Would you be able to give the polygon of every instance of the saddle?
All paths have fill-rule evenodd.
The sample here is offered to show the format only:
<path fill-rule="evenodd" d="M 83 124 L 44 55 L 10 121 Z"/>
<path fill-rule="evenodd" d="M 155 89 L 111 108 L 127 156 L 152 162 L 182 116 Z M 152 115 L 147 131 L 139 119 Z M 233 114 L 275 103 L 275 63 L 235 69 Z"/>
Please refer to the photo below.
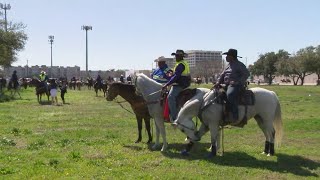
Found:
<path fill-rule="evenodd" d="M 255 98 L 254 93 L 250 90 L 246 89 L 246 87 L 245 87 L 240 90 L 238 101 L 238 105 L 242 105 L 245 106 L 245 113 L 243 119 L 237 122 L 228 122 L 227 120 L 228 114 L 230 117 L 230 111 L 228 108 L 229 106 L 225 89 L 222 88 L 219 90 L 217 98 L 216 103 L 224 105 L 226 105 L 223 111 L 223 121 L 221 124 L 222 126 L 229 125 L 229 124 L 233 126 L 242 127 L 247 124 L 247 106 L 251 106 L 255 104 Z"/>
<path fill-rule="evenodd" d="M 239 95 L 238 101 L 238 105 L 243 105 L 245 106 L 250 105 L 254 105 L 255 103 L 255 98 L 254 94 L 251 90 L 243 88 L 240 92 Z M 228 102 L 226 92 L 224 89 L 220 89 L 218 95 L 218 97 L 216 101 L 219 104 L 227 104 Z"/>
<path fill-rule="evenodd" d="M 176 99 L 178 109 L 179 108 L 181 107 L 196 94 L 197 90 L 197 88 L 192 88 L 194 89 L 187 88 L 180 92 Z"/>
<path fill-rule="evenodd" d="M 179 94 L 176 99 L 177 104 L 177 108 L 179 108 L 179 109 L 190 99 L 196 94 L 196 88 L 192 89 L 185 89 L 179 93 Z M 161 91 L 161 96 L 160 105 L 163 106 L 163 113 L 165 121 L 166 122 L 170 122 L 169 112 L 168 99 L 167 97 L 169 93 L 169 91 L 163 91 L 162 93 Z"/>

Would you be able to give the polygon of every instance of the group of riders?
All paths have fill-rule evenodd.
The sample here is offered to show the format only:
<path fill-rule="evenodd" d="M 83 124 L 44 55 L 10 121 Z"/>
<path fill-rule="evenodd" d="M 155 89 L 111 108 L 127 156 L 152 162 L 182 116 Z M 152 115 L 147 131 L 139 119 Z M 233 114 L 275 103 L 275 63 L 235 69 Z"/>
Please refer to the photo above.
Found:
<path fill-rule="evenodd" d="M 176 63 L 173 70 L 169 68 L 164 59 L 157 59 L 158 68 L 153 71 L 150 77 L 163 85 L 162 89 L 163 91 L 168 90 L 168 87 L 171 87 L 168 94 L 168 102 L 170 117 L 170 122 L 176 119 L 178 112 L 176 99 L 180 92 L 186 88 L 190 87 L 191 81 L 190 68 L 188 62 L 184 58 L 188 56 L 183 50 L 179 49 L 174 53 L 170 54 L 175 57 Z M 213 88 L 220 88 L 223 83 L 226 92 L 227 98 L 227 108 L 232 114 L 232 118 L 235 122 L 239 117 L 238 112 L 238 100 L 240 91 L 246 86 L 246 81 L 249 76 L 249 72 L 245 65 L 237 59 L 242 57 L 237 55 L 237 49 L 230 49 L 222 55 L 226 55 L 226 60 L 229 64 L 225 69 L 220 75 L 218 79 L 216 84 L 214 84 Z M 44 70 L 40 72 L 39 79 L 41 82 L 43 87 L 48 88 L 48 83 L 49 79 Z M 11 78 L 12 87 L 16 89 L 19 84 L 16 70 L 14 71 Z M 100 86 L 104 83 L 100 75 L 98 75 L 96 79 L 97 86 Z M 126 80 L 130 85 L 132 82 L 132 77 L 129 75 Z M 121 75 L 120 80 L 123 84 L 125 81 L 124 75 Z M 93 80 L 90 76 L 88 80 Z M 74 76 L 72 80 L 76 80 Z"/>
<path fill-rule="evenodd" d="M 175 120 L 177 117 L 178 112 L 176 99 L 180 92 L 191 85 L 191 81 L 190 68 L 188 62 L 184 59 L 188 55 L 182 50 L 179 49 L 175 53 L 170 54 L 175 57 L 176 63 L 172 71 L 170 68 L 169 69 L 164 59 L 158 59 L 158 68 L 151 74 L 151 78 L 160 83 L 163 84 L 162 90 L 165 92 L 170 85 L 171 87 L 168 94 L 168 102 L 170 118 L 171 122 Z M 220 75 L 216 83 L 212 88 L 221 88 L 224 84 L 224 89 L 226 93 L 227 99 L 227 109 L 232 113 L 232 117 L 228 119 L 233 122 L 237 121 L 239 116 L 238 109 L 238 100 L 240 92 L 246 87 L 246 81 L 250 74 L 248 70 L 244 64 L 237 59 L 242 57 L 237 55 L 237 49 L 230 49 L 222 55 L 226 55 L 226 60 L 229 64 L 225 69 Z"/>

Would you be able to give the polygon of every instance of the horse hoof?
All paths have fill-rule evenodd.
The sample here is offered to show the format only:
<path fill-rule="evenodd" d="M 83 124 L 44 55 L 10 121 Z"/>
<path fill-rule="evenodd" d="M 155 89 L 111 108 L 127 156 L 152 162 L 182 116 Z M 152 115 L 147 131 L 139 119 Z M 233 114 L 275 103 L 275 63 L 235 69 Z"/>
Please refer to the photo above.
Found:
<path fill-rule="evenodd" d="M 159 145 L 153 145 L 152 148 L 152 150 L 157 150 L 158 146 Z"/>
<path fill-rule="evenodd" d="M 187 150 L 186 149 L 181 151 L 181 155 L 185 156 L 189 156 L 189 154 Z"/>
<path fill-rule="evenodd" d="M 212 158 L 216 156 L 215 154 L 209 153 L 207 156 L 207 158 L 211 159 Z"/>
<path fill-rule="evenodd" d="M 260 153 L 263 155 L 264 155 L 267 153 L 265 152 Z"/>

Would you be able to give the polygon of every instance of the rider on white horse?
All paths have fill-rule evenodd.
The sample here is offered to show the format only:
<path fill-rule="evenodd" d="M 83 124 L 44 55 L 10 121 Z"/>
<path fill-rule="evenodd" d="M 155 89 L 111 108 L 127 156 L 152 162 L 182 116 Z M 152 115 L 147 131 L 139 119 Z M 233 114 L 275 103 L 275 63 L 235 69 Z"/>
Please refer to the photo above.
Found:
<path fill-rule="evenodd" d="M 166 89 L 168 85 L 173 85 L 168 95 L 168 101 L 170 112 L 170 119 L 172 123 L 176 118 L 178 113 L 178 110 L 176 104 L 176 98 L 182 90 L 190 86 L 191 80 L 190 74 L 190 70 L 188 62 L 183 59 L 185 58 L 187 54 L 182 50 L 178 50 L 175 51 L 177 52 L 170 55 L 175 56 L 176 60 L 176 64 L 174 68 L 174 73 L 169 82 L 165 84 L 162 88 L 162 89 Z"/>
<path fill-rule="evenodd" d="M 237 50 L 235 49 L 229 49 L 228 52 L 223 53 L 223 55 L 227 55 L 225 60 L 230 63 L 229 64 L 219 77 L 218 82 L 213 86 L 218 88 L 221 84 L 225 84 L 227 89 L 226 91 L 227 97 L 228 102 L 227 105 L 228 110 L 232 112 L 232 118 L 231 119 L 227 118 L 228 119 L 232 121 L 230 122 L 234 122 L 238 121 L 239 117 L 238 108 L 238 102 L 239 94 L 241 90 L 245 85 L 246 81 L 250 74 L 248 70 L 245 65 L 241 62 L 239 61 L 237 57 L 241 57 L 237 55 Z"/>

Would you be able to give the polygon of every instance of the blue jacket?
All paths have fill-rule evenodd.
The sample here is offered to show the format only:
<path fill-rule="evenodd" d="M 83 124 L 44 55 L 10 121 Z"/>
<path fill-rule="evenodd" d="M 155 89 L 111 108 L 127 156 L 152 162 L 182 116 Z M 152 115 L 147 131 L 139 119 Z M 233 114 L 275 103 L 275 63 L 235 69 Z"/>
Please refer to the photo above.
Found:
<path fill-rule="evenodd" d="M 171 72 L 173 71 L 169 68 L 168 67 L 166 63 L 162 68 L 159 68 L 155 69 L 151 75 L 151 78 L 157 82 L 160 83 L 167 83 L 170 79 L 171 78 L 167 76 L 167 73 L 171 71 Z"/>

